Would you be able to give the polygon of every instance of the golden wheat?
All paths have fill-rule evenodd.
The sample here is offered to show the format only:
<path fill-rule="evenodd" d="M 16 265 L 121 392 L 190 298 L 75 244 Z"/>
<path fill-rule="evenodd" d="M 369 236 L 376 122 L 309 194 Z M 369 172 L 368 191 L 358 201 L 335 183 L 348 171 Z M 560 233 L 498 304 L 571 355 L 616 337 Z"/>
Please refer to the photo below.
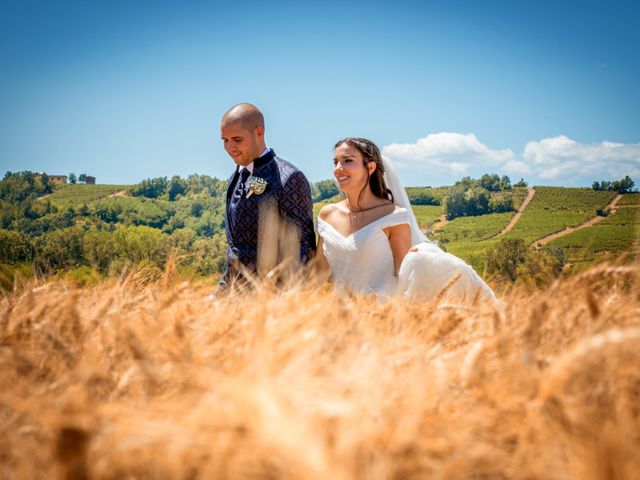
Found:
<path fill-rule="evenodd" d="M 296 479 L 515 478 L 529 479 L 638 478 L 640 464 L 640 267 L 600 266 L 532 295 L 513 291 L 502 297 L 499 305 L 446 305 L 439 303 L 382 302 L 302 281 L 277 290 L 265 284 L 251 294 L 230 296 L 213 303 L 202 287 L 172 279 L 170 269 L 161 280 L 146 277 L 144 270 L 82 290 L 60 282 L 30 286 L 0 300 L 0 478 L 230 478 Z"/>

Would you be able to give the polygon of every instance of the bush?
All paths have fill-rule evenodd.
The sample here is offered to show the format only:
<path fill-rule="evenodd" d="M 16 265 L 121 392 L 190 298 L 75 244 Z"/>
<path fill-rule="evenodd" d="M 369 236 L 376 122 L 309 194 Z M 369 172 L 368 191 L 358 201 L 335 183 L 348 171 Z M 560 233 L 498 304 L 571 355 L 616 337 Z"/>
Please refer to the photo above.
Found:
<path fill-rule="evenodd" d="M 314 203 L 328 199 L 335 196 L 335 195 L 339 194 L 339 188 L 334 180 L 323 180 L 318 182 L 317 182 L 312 185 L 312 199 Z"/>
<path fill-rule="evenodd" d="M 428 192 L 422 191 L 417 194 L 410 196 L 410 203 L 414 205 L 432 205 L 436 206 L 440 204 L 439 200 L 432 194 Z"/>
<path fill-rule="evenodd" d="M 517 274 L 518 268 L 525 260 L 527 253 L 527 249 L 523 239 L 502 239 L 495 247 L 487 252 L 487 272 L 503 279 L 507 279 L 513 282 L 517 279 Z"/>
<path fill-rule="evenodd" d="M 75 286 L 79 287 L 92 286 L 97 284 L 101 279 L 101 275 L 94 269 L 88 266 L 85 265 L 69 270 L 65 276 L 65 278 L 69 279 Z"/>
<path fill-rule="evenodd" d="M 28 238 L 25 234 L 18 232 L 6 230 L 0 230 L 0 263 L 14 264 L 21 262 L 27 262 L 32 260 L 34 251 L 33 246 Z"/>

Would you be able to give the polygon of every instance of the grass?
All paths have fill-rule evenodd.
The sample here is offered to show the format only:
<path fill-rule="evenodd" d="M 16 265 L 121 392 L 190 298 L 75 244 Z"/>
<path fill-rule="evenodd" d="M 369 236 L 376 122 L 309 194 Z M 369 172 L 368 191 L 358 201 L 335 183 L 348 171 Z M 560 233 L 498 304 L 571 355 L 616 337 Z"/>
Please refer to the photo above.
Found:
<path fill-rule="evenodd" d="M 624 194 L 618 203 L 618 205 L 640 205 L 640 193 L 632 193 L 628 194 Z"/>
<path fill-rule="evenodd" d="M 420 205 L 412 205 L 412 209 L 416 217 L 419 227 L 423 229 L 427 229 L 434 223 L 438 221 L 443 212 L 442 206 Z"/>
<path fill-rule="evenodd" d="M 60 207 L 72 206 L 78 208 L 93 201 L 106 197 L 120 191 L 127 190 L 132 186 L 128 185 L 114 185 L 98 184 L 94 185 L 80 184 L 69 184 L 58 189 L 45 198 Z"/>
<path fill-rule="evenodd" d="M 278 290 L 263 284 L 250 297 L 235 294 L 213 303 L 205 297 L 209 290 L 197 284 L 175 282 L 168 269 L 163 280 L 150 282 L 143 270 L 84 289 L 61 283 L 33 284 L 0 300 L 0 416 L 2 420 L 0 478 L 200 478 L 347 479 L 451 478 L 588 479 L 633 478 L 640 469 L 640 418 L 637 414 L 640 353 L 640 267 L 603 266 L 559 282 L 550 290 L 532 295 L 516 291 L 502 297 L 500 306 L 463 305 L 397 301 L 387 303 L 314 284 L 293 284 Z"/>
<path fill-rule="evenodd" d="M 513 230 L 505 234 L 505 238 L 521 238 L 530 243 L 549 234 L 562 230 L 567 227 L 577 225 L 596 214 L 596 210 L 604 208 L 615 196 L 615 192 L 602 192 L 584 188 L 546 187 L 535 187 L 536 193 Z"/>
<path fill-rule="evenodd" d="M 622 208 L 617 209 L 616 213 L 608 216 L 598 223 L 588 228 L 576 231 L 564 237 L 555 240 L 549 245 L 563 248 L 569 262 L 576 264 L 576 268 L 579 270 L 592 263 L 616 258 L 631 250 L 640 235 L 640 211 L 636 208 Z"/>
<path fill-rule="evenodd" d="M 479 216 L 469 217 L 459 217 L 447 223 L 434 238 L 451 242 L 482 240 L 495 236 L 508 224 L 513 215 L 513 211 L 504 213 L 496 213 Z"/>

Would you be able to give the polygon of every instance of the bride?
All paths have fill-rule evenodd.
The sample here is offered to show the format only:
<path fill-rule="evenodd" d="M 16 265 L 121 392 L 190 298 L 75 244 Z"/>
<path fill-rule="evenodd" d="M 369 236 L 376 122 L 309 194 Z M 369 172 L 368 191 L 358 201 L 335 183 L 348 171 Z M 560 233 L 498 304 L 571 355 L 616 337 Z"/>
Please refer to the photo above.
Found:
<path fill-rule="evenodd" d="M 361 138 L 346 138 L 335 144 L 334 175 L 345 197 L 342 201 L 324 206 L 318 214 L 317 230 L 319 235 L 317 263 L 321 269 L 330 270 L 336 284 L 346 286 L 360 293 L 373 293 L 384 298 L 398 294 L 407 297 L 435 298 L 446 286 L 446 298 L 458 300 L 472 299 L 478 296 L 491 300 L 496 298 L 491 290 L 471 267 L 458 258 L 440 249 L 435 243 L 428 241 L 419 228 L 406 194 L 389 160 L 382 157 L 377 146 L 369 140 Z"/>

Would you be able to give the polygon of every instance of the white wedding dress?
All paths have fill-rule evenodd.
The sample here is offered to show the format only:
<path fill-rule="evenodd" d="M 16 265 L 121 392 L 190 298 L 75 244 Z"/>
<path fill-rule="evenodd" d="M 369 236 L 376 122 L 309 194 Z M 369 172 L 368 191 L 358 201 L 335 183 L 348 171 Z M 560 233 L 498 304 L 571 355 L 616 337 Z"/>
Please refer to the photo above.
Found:
<path fill-rule="evenodd" d="M 425 237 L 418 227 L 407 196 L 389 160 L 384 158 L 385 180 L 394 195 L 395 202 L 399 207 L 392 212 L 374 221 L 345 237 L 329 224 L 318 217 L 317 230 L 323 241 L 323 252 L 329 264 L 336 285 L 344 285 L 359 293 L 373 293 L 383 298 L 399 295 L 408 298 L 434 299 L 448 285 L 444 298 L 450 301 L 472 300 L 477 296 L 484 300 L 495 301 L 494 293 L 469 265 L 455 256 L 445 252 Z M 412 245 L 418 250 L 407 252 L 396 277 L 394 273 L 394 259 L 385 228 L 408 223 L 412 231 Z"/>

